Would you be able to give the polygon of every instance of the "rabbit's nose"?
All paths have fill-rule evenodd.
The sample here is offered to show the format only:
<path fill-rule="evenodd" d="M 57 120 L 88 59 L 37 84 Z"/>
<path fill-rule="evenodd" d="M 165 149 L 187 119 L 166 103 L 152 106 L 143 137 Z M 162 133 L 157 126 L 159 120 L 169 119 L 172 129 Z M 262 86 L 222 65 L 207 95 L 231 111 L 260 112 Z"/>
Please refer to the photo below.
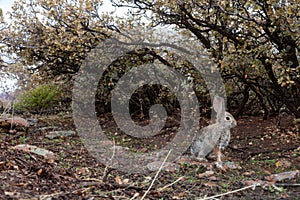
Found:
<path fill-rule="evenodd" d="M 235 121 L 233 121 L 233 127 L 237 126 L 237 122 Z"/>

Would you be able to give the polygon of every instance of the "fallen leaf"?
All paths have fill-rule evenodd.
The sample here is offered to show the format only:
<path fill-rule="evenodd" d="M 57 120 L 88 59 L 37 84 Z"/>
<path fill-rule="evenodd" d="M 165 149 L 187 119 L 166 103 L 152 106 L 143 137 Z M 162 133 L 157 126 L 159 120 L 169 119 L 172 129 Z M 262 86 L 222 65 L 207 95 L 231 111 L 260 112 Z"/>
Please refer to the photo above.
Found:
<path fill-rule="evenodd" d="M 86 175 L 90 173 L 90 171 L 87 167 L 83 167 L 83 168 L 77 170 L 76 173 L 79 175 Z"/>
<path fill-rule="evenodd" d="M 125 179 L 121 182 L 123 182 L 123 184 L 128 184 L 129 183 L 129 179 Z"/>
<path fill-rule="evenodd" d="M 147 148 L 144 148 L 140 149 L 141 152 L 144 153 L 148 150 Z"/>
<path fill-rule="evenodd" d="M 120 185 L 124 184 L 123 183 L 120 177 L 121 176 L 116 176 L 115 179 L 116 183 L 118 183 Z"/>
<path fill-rule="evenodd" d="M 116 183 L 118 183 L 120 185 L 125 185 L 129 183 L 129 179 L 127 179 L 127 178 L 122 180 L 120 176 L 116 176 L 115 179 Z"/>
<path fill-rule="evenodd" d="M 220 177 L 215 176 L 212 176 L 208 177 L 208 180 L 213 181 L 219 181 L 220 179 Z"/>
<path fill-rule="evenodd" d="M 207 187 L 219 187 L 219 185 L 218 185 L 214 182 L 204 182 L 203 185 Z"/>
<path fill-rule="evenodd" d="M 39 177 L 40 175 L 41 177 L 41 175 L 43 171 L 42 169 L 39 169 L 37 173 Z"/>
<path fill-rule="evenodd" d="M 275 163 L 275 165 L 278 169 L 279 167 L 286 168 L 291 167 L 292 163 L 284 159 L 280 160 Z"/>
<path fill-rule="evenodd" d="M 272 174 L 270 171 L 266 170 L 264 170 L 264 173 L 269 175 Z"/>
<path fill-rule="evenodd" d="M 286 199 L 290 196 L 286 193 L 283 193 L 279 196 L 283 199 Z"/>
<path fill-rule="evenodd" d="M 183 197 L 185 196 L 185 192 L 180 192 L 178 196 L 182 198 Z"/>
<path fill-rule="evenodd" d="M 197 177 L 201 178 L 208 177 L 208 176 L 212 176 L 214 173 L 215 172 L 210 170 L 205 172 L 197 175 L 199 176 Z"/>
<path fill-rule="evenodd" d="M 244 172 L 243 175 L 246 176 L 250 176 L 256 173 L 254 172 L 256 171 L 251 171 L 247 172 Z"/>
<path fill-rule="evenodd" d="M 7 199 L 22 199 L 20 198 L 22 195 L 22 193 L 14 192 L 4 191 L 4 195 L 11 197 L 9 198 L 4 198 Z"/>
<path fill-rule="evenodd" d="M 47 159 L 47 163 L 51 164 L 55 162 L 55 160 L 53 159 Z"/>

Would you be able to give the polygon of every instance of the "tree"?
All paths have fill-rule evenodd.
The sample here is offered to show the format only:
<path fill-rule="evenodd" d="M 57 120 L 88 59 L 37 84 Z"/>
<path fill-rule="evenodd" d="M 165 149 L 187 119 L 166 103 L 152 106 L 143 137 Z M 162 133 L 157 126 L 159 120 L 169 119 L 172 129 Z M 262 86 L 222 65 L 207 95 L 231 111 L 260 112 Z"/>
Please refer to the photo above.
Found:
<path fill-rule="evenodd" d="M 99 9 L 102 4 L 102 0 L 74 0 L 68 1 L 56 0 L 52 1 L 36 0 L 22 0 L 15 2 L 11 15 L 11 25 L 3 33 L 4 37 L 3 41 L 7 46 L 7 52 L 12 53 L 17 55 L 23 66 L 27 66 L 27 68 L 35 73 L 31 76 L 35 81 L 42 82 L 53 79 L 56 75 L 73 75 L 77 73 L 81 65 L 81 63 L 86 57 L 90 50 L 96 47 L 103 40 L 120 31 L 124 32 L 132 26 L 126 27 L 127 24 L 134 25 L 136 21 L 121 21 L 116 17 L 101 13 Z M 123 59 L 121 64 L 115 66 L 121 71 L 125 71 L 134 65 L 138 65 L 156 60 L 166 63 L 168 62 L 153 49 L 142 53 L 128 52 L 129 59 Z M 104 83 L 104 87 L 99 88 L 106 90 L 108 95 L 110 94 L 109 88 Z M 109 82 L 115 76 L 111 75 L 112 76 L 103 78 Z M 109 99 L 101 93 L 99 100 L 102 98 Z M 167 63 L 175 68 L 175 63 L 171 64 Z M 111 74 L 117 69 L 111 69 Z M 173 60 L 171 54 L 169 60 Z M 177 68 L 183 68 L 177 64 Z"/>
<path fill-rule="evenodd" d="M 37 70 L 39 74 L 46 73 L 46 75 L 75 74 L 78 70 L 82 61 L 86 56 L 88 52 L 113 33 L 120 32 L 128 26 L 144 25 L 146 18 L 149 27 L 165 26 L 172 25 L 176 30 L 201 42 L 203 47 L 208 50 L 214 62 L 216 62 L 226 84 L 229 97 L 238 96 L 239 109 L 236 114 L 240 114 L 252 106 L 252 100 L 258 102 L 264 111 L 266 118 L 270 112 L 276 113 L 283 104 L 296 116 L 300 118 L 300 94 L 299 39 L 299 6 L 296 0 L 272 0 L 264 1 L 256 0 L 252 1 L 236 0 L 226 1 L 222 0 L 186 1 L 172 0 L 168 1 L 152 0 L 143 1 L 135 0 L 125 0 L 113 1 L 116 6 L 124 6 L 131 9 L 132 16 L 124 20 L 101 13 L 99 9 L 102 4 L 102 0 L 72 0 L 68 1 L 56 0 L 51 1 L 45 0 L 22 0 L 16 2 L 11 13 L 11 24 L 7 30 L 3 31 L 2 40 L 6 45 L 9 53 L 14 53 L 19 56 L 23 64 Z M 161 60 L 162 64 L 167 60 Z"/>
<path fill-rule="evenodd" d="M 238 0 L 223 1 L 225 0 L 181 1 L 177 0 L 163 1 L 152 0 L 142 1 L 137 0 L 131 1 L 131 0 L 114 1 L 116 6 L 126 6 L 132 8 L 133 16 L 147 17 L 147 19 L 151 19 L 151 26 L 166 25 L 175 25 L 178 30 L 187 30 L 195 36 L 211 54 L 211 56 L 217 64 L 227 84 L 233 84 L 240 91 L 230 91 L 234 94 L 234 92 L 244 94 L 244 104 L 248 102 L 249 92 L 254 93 L 261 104 L 265 111 L 265 117 L 267 117 L 269 110 L 277 111 L 282 103 L 297 117 L 300 117 L 300 81 L 299 52 L 300 8 L 297 0 L 270 0 L 266 1 L 256 0 L 252 1 Z M 243 106 L 240 110 L 244 110 Z"/>
<path fill-rule="evenodd" d="M 93 48 L 102 40 L 108 37 L 112 32 L 117 31 L 117 27 L 113 23 L 114 19 L 108 15 L 98 12 L 103 2 L 100 0 L 72 0 L 68 1 L 58 0 L 23 0 L 14 2 L 13 10 L 10 14 L 11 23 L 7 30 L 3 31 L 3 41 L 8 47 L 8 52 L 16 54 L 21 60 L 24 66 L 29 66 L 28 69 L 38 71 L 40 74 L 45 73 L 49 75 L 73 74 L 77 72 L 83 59 L 85 58 L 87 53 Z"/>
<path fill-rule="evenodd" d="M 2 9 L 0 7 L 0 33 L 2 32 L 4 26 L 3 13 Z M 2 34 L 0 34 L 0 50 L 1 54 L 3 53 L 1 51 L 3 47 L 1 44 L 2 42 Z M 0 57 L 0 65 L 1 67 L 0 68 L 2 68 L 3 62 L 2 57 Z"/>

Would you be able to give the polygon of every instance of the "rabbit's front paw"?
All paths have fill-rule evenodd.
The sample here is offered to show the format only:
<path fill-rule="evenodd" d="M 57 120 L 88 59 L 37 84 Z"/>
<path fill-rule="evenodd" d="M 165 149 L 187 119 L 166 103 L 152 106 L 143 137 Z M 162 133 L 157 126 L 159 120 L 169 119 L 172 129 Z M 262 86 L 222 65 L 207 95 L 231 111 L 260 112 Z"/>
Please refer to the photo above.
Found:
<path fill-rule="evenodd" d="M 225 163 L 222 162 L 215 162 L 215 165 L 218 170 L 225 172 L 227 171 L 227 166 L 223 164 Z"/>
<path fill-rule="evenodd" d="M 208 160 L 204 157 L 196 156 L 192 155 L 190 156 L 189 157 L 189 158 L 195 161 L 200 162 L 208 162 Z"/>
<path fill-rule="evenodd" d="M 201 157 L 196 157 L 195 159 L 200 162 L 207 162 L 209 161 L 205 158 Z"/>

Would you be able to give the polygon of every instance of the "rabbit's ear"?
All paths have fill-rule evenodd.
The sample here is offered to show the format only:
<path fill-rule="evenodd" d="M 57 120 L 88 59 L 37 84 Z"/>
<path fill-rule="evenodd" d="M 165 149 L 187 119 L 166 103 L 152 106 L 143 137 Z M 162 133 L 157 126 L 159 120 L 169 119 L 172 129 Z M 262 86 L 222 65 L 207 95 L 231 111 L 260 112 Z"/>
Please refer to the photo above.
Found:
<path fill-rule="evenodd" d="M 224 99 L 222 97 L 216 96 L 215 95 L 213 102 L 213 107 L 214 109 L 217 113 L 217 118 L 222 117 L 220 116 L 225 115 L 225 106 Z"/>

